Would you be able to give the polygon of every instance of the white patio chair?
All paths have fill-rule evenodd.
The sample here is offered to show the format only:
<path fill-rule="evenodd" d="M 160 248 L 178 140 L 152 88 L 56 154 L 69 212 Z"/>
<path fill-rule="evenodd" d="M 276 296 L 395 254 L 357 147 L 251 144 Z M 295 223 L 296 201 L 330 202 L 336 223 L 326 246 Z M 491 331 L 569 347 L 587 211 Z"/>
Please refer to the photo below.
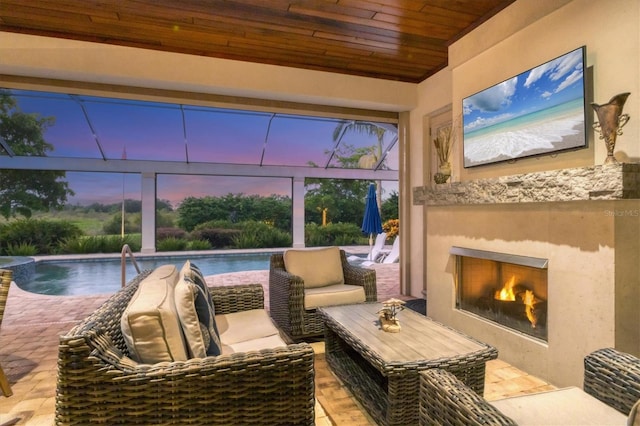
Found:
<path fill-rule="evenodd" d="M 381 250 L 374 262 L 368 260 L 363 262 L 361 265 L 367 267 L 376 264 L 389 264 L 398 262 L 400 253 L 399 244 L 400 242 L 398 235 L 395 239 L 391 249 L 389 250 Z"/>
<path fill-rule="evenodd" d="M 366 261 L 374 261 L 380 255 L 383 250 L 386 240 L 387 234 L 383 232 L 377 235 L 374 243 L 368 254 L 367 253 Z M 348 261 L 358 261 L 362 259 L 361 257 L 353 255 L 348 257 Z"/>
<path fill-rule="evenodd" d="M 389 264 L 399 262 L 400 249 L 399 246 L 400 242 L 400 238 L 398 234 L 393 243 L 390 251 L 381 253 L 381 256 L 377 263 Z"/>

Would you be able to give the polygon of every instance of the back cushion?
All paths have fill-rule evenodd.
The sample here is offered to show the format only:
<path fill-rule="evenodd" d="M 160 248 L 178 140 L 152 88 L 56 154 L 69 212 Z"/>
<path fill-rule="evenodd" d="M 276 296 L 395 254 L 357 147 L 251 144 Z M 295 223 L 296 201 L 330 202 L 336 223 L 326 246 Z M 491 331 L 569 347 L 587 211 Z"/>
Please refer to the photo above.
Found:
<path fill-rule="evenodd" d="M 164 265 L 157 268 L 139 284 L 139 288 L 132 297 L 121 318 L 121 325 L 123 337 L 132 358 L 139 362 L 149 364 L 166 361 L 183 361 L 188 359 L 181 326 L 175 306 L 174 297 L 175 287 L 179 274 L 177 268 L 173 265 Z"/>
<path fill-rule="evenodd" d="M 305 288 L 311 288 L 344 283 L 344 278 L 339 247 L 327 247 L 329 248 L 297 250 L 286 250 L 283 256 L 285 267 L 288 273 L 301 277 L 304 281 Z"/>

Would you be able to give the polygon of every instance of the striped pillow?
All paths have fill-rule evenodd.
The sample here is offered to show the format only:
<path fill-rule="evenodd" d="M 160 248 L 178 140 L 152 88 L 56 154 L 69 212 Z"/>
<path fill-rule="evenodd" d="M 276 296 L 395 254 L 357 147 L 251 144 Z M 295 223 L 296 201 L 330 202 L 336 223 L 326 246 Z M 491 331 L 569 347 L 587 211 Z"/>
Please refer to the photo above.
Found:
<path fill-rule="evenodd" d="M 201 271 L 188 260 L 180 271 L 180 277 L 175 289 L 175 298 L 176 308 L 185 338 L 187 347 L 192 358 L 202 358 L 209 356 L 221 355 L 221 345 L 218 331 L 215 322 L 215 312 L 209 291 Z"/>

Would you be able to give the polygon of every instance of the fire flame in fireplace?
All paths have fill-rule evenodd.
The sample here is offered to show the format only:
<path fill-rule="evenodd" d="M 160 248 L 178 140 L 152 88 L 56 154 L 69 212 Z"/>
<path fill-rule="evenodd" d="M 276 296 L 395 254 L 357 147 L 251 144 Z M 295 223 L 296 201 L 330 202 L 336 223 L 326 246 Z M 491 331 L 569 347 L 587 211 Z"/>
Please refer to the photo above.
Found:
<path fill-rule="evenodd" d="M 515 276 L 513 276 L 504 284 L 503 288 L 495 293 L 495 299 L 505 301 L 515 301 L 516 299 L 515 295 L 513 291 L 513 288 L 515 284 Z"/>
<path fill-rule="evenodd" d="M 535 309 L 535 305 L 538 301 L 533 292 L 533 291 L 525 289 L 523 292 L 518 292 L 517 295 L 522 301 L 525 306 L 525 314 L 528 320 L 530 321 L 532 328 L 536 328 L 538 317 Z M 502 289 L 495 292 L 495 299 L 503 301 L 516 301 L 516 292 L 514 291 L 515 283 L 515 276 L 512 276 L 504 285 Z"/>
<path fill-rule="evenodd" d="M 527 317 L 531 324 L 532 328 L 535 328 L 537 324 L 537 315 L 534 306 L 537 302 L 533 291 L 529 290 L 525 290 L 523 298 L 523 302 L 525 305 L 525 312 Z"/>

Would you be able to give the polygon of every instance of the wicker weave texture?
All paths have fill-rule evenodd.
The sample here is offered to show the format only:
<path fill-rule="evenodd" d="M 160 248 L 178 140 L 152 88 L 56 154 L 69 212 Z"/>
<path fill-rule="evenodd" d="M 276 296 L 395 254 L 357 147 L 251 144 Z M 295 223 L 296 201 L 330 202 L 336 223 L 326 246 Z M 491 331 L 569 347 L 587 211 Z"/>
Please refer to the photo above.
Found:
<path fill-rule="evenodd" d="M 516 425 L 514 421 L 500 412 L 479 395 L 452 374 L 442 369 L 430 369 L 420 373 L 420 426 L 426 426 L 440 425 L 445 426 Z"/>
<path fill-rule="evenodd" d="M 13 276 L 13 271 L 6 269 L 0 269 L 0 325 L 1 325 L 8 297 L 9 290 Z M 7 377 L 0 365 L 0 390 L 3 395 L 7 397 L 14 395 Z"/>
<path fill-rule="evenodd" d="M 585 367 L 584 378 L 584 391 L 588 393 L 627 416 L 632 407 L 640 398 L 640 359 L 630 354 L 618 351 L 612 348 L 605 348 L 593 352 L 585 357 L 584 363 Z"/>
<path fill-rule="evenodd" d="M 145 271 L 109 299 L 95 312 L 60 338 L 55 424 L 82 425 L 88 424 L 127 425 L 159 424 L 168 425 L 310 425 L 314 423 L 314 354 L 308 344 L 297 344 L 279 348 L 177 362 L 148 365 L 138 364 L 129 359 L 120 330 L 120 317 L 140 282 L 151 271 Z M 264 300 L 260 284 L 235 287 L 212 288 L 212 295 L 217 313 L 227 313 L 241 307 L 249 309 L 260 307 Z"/>
<path fill-rule="evenodd" d="M 8 298 L 8 294 L 13 275 L 13 271 L 6 269 L 0 269 L 0 325 L 2 321 L 6 304 Z"/>
<path fill-rule="evenodd" d="M 287 273 L 285 267 L 283 253 L 272 254 L 270 261 L 269 288 L 270 314 L 279 326 L 293 339 L 300 339 L 305 337 L 322 335 L 324 329 L 323 320 L 316 310 L 305 310 L 304 305 L 304 282 L 300 277 Z M 372 269 L 362 268 L 352 265 L 348 262 L 344 250 L 340 250 L 345 284 L 364 286 L 366 302 L 373 302 L 377 300 L 376 272 Z"/>
<path fill-rule="evenodd" d="M 449 372 L 440 369 L 424 370 L 420 375 L 420 425 L 426 426 L 437 425 L 456 426 L 479 425 L 515 425 L 514 421 L 502 413 Z M 628 415 L 633 404 L 640 399 L 640 359 L 632 355 L 609 348 L 604 348 L 585 356 L 584 391 L 624 414 Z"/>
<path fill-rule="evenodd" d="M 414 425 L 419 423 L 419 403 L 420 371 L 428 369 L 445 369 L 461 380 L 478 395 L 482 395 L 484 390 L 485 370 L 486 361 L 497 358 L 497 351 L 493 346 L 482 344 L 484 348 L 463 355 L 422 360 L 385 362 L 382 356 L 363 343 L 353 331 L 342 325 L 323 310 L 319 310 L 325 321 L 325 357 L 332 370 L 345 384 L 378 423 L 384 425 Z M 454 333 L 460 333 L 452 329 L 442 326 Z M 356 330 L 359 325 L 353 325 Z"/>

